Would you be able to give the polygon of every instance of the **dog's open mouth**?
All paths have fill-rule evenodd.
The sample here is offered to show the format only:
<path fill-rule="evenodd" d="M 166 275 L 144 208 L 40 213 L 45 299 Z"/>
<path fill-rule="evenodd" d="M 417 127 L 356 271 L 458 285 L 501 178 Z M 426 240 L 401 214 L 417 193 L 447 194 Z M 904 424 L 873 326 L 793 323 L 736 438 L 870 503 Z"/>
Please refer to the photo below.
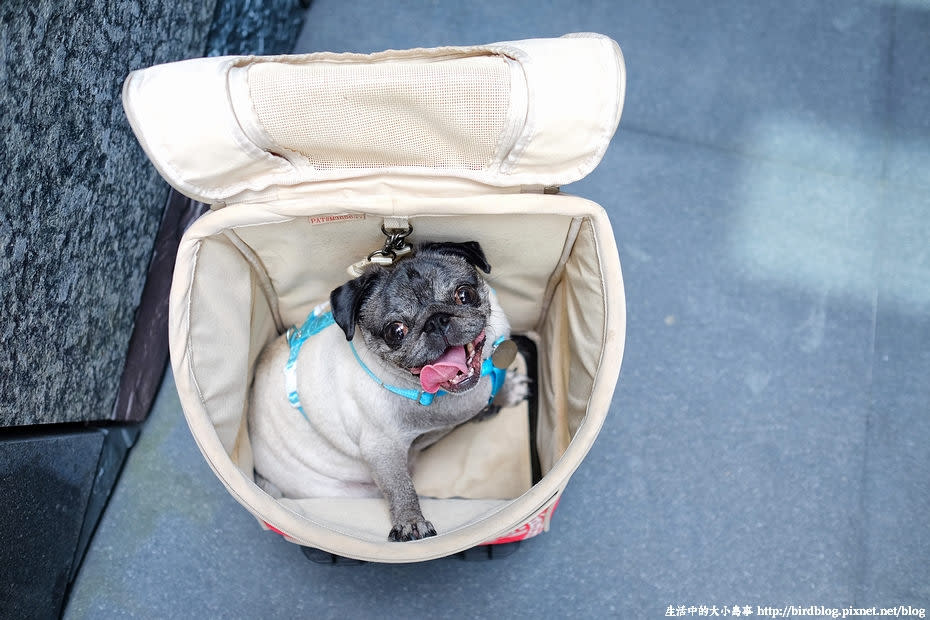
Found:
<path fill-rule="evenodd" d="M 485 332 L 483 331 L 471 342 L 461 345 L 450 347 L 435 361 L 423 367 L 409 368 L 410 372 L 419 376 L 423 391 L 429 393 L 435 393 L 441 389 L 452 393 L 465 391 L 476 385 L 480 377 L 482 361 L 482 353 L 485 340 Z"/>

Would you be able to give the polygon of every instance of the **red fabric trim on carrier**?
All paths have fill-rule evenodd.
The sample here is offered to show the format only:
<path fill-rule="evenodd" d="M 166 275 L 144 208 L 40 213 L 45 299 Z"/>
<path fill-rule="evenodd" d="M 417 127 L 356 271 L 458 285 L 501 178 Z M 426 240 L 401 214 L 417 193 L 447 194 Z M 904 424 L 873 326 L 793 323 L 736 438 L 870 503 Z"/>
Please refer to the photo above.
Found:
<path fill-rule="evenodd" d="M 264 525 L 270 530 L 282 536 L 287 536 L 285 533 L 266 522 L 263 521 Z"/>
<path fill-rule="evenodd" d="M 545 531 L 547 522 L 557 507 L 560 499 L 551 506 L 544 509 L 525 523 L 504 536 L 484 544 L 492 545 L 509 543 L 527 539 L 537 536 Z"/>

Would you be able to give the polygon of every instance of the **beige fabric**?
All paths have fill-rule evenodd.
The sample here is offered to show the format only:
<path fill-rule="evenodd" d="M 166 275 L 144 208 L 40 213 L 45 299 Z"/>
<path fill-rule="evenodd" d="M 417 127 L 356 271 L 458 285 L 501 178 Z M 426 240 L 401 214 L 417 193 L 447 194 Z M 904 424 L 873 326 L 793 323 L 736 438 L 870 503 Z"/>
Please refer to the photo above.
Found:
<path fill-rule="evenodd" d="M 622 354 L 623 318 L 622 288 L 610 224 L 600 208 L 588 201 L 568 196 L 519 194 L 470 198 L 429 200 L 411 197 L 396 208 L 371 208 L 364 218 L 311 226 L 308 218 L 346 210 L 344 205 L 330 203 L 313 207 L 299 201 L 270 205 L 251 204 L 210 213 L 194 223 L 182 243 L 172 292 L 171 329 L 172 363 L 190 429 L 208 462 L 239 503 L 295 541 L 353 557 L 383 561 L 417 561 L 445 555 L 503 535 L 533 515 L 559 492 L 594 440 L 609 406 Z M 312 294 L 301 295 L 295 273 L 304 266 L 274 259 L 277 252 L 289 253 L 296 248 L 337 249 L 336 227 L 365 225 L 377 229 L 383 215 L 408 216 L 420 232 L 456 238 L 462 230 L 486 245 L 490 256 L 504 256 L 515 264 L 493 284 L 503 299 L 519 308 L 523 300 L 535 300 L 536 316 L 524 307 L 523 325 L 541 324 L 540 432 L 545 478 L 516 497 L 486 504 L 484 500 L 435 500 L 444 523 L 453 524 L 438 537 L 410 545 L 389 544 L 372 533 L 383 528 L 378 500 L 372 500 L 362 518 L 352 509 L 329 505 L 318 513 L 319 501 L 288 503 L 273 500 L 252 483 L 247 435 L 242 432 L 247 385 L 256 354 L 276 332 L 260 287 L 253 283 L 248 263 L 223 234 L 230 228 L 259 255 L 276 287 L 293 280 L 289 303 L 280 303 L 283 315 L 298 317 L 325 285 L 317 280 L 338 275 L 338 269 L 316 255 L 320 270 L 305 273 Z M 464 438 L 451 453 L 490 456 L 464 465 L 456 457 L 436 470 L 453 483 L 444 491 L 431 488 L 431 494 L 459 496 L 470 492 L 458 485 L 464 480 L 501 476 L 494 455 L 483 455 L 472 446 L 494 443 L 484 438 Z M 581 337 L 567 340 L 566 352 L 581 358 L 577 362 L 550 356 L 547 341 L 574 329 Z M 549 304 L 543 299 L 553 273 L 563 273 Z M 582 223 L 569 251 L 563 247 L 576 220 Z M 486 226 L 469 230 L 481 219 L 472 214 L 484 205 Z M 587 315 L 583 324 L 573 324 L 581 307 Z M 357 247 L 369 249 L 368 238 L 363 235 Z M 534 245 L 536 230 L 544 231 L 540 241 Z M 558 441 L 550 439 L 557 427 L 561 429 Z M 546 318 L 538 316 L 544 306 L 549 308 Z"/>
<path fill-rule="evenodd" d="M 283 322 L 290 325 L 303 321 L 311 308 L 327 298 L 331 290 L 349 279 L 347 267 L 383 246 L 384 237 L 380 230 L 381 219 L 376 217 L 361 219 L 338 219 L 329 223 L 314 224 L 309 216 L 300 216 L 282 224 L 256 225 L 236 229 L 238 236 L 254 250 L 268 271 L 279 300 L 279 306 Z M 408 221 L 415 228 L 411 240 L 445 241 L 450 240 L 480 240 L 492 266 L 488 281 L 495 288 L 514 329 L 521 332 L 532 330 L 539 318 L 539 282 L 544 283 L 560 260 L 570 219 L 559 215 L 540 215 L 533 219 L 534 236 L 525 235 L 523 219 L 505 215 L 460 215 L 454 218 L 454 227 L 447 216 L 425 215 L 411 216 Z M 479 212 L 488 199 L 471 202 Z"/>
<path fill-rule="evenodd" d="M 210 303 L 195 303 L 191 305 L 189 318 L 190 338 L 188 353 L 194 368 L 214 369 L 206 379 L 198 383 L 198 395 L 207 405 L 211 421 L 225 450 L 231 453 L 240 435 L 240 427 L 245 425 L 245 395 L 251 380 L 251 369 L 258 352 L 255 341 L 261 342 L 275 332 L 269 313 L 259 311 L 253 322 L 252 314 L 256 299 L 253 279 L 237 251 L 223 235 L 208 239 L 200 245 L 197 258 L 198 264 L 215 266 L 206 276 L 193 279 L 191 295 L 193 299 L 209 299 Z"/>
<path fill-rule="evenodd" d="M 598 164 L 619 122 L 625 87 L 625 69 L 618 45 L 601 35 L 585 34 L 553 39 L 539 39 L 477 46 L 384 52 L 370 55 L 321 53 L 302 56 L 205 58 L 161 65 L 129 74 L 122 97 L 129 121 L 150 159 L 173 186 L 187 195 L 209 203 L 241 202 L 252 193 L 377 173 L 418 177 L 431 182 L 438 176 L 470 180 L 498 187 L 563 185 L 582 178 Z M 376 86 L 384 83 L 396 107 L 375 104 Z M 369 124 L 372 130 L 356 140 L 350 128 Z M 348 109 L 332 98 L 338 91 L 356 104 Z M 293 81 L 307 89 L 292 93 L 287 83 Z M 416 93 L 406 84 L 408 79 L 419 86 Z M 409 115 L 408 104 L 419 111 Z"/>
<path fill-rule="evenodd" d="M 376 499 L 339 498 L 341 499 L 328 499 L 280 500 L 280 504 L 298 514 L 312 515 L 315 520 L 334 531 L 344 531 L 354 537 L 376 544 L 382 543 L 391 527 L 390 518 L 386 502 Z M 481 519 L 508 504 L 506 500 L 478 500 L 446 499 L 440 500 L 424 497 L 421 501 L 421 507 L 425 515 L 439 531 L 448 533 Z M 353 515 L 351 531 L 345 531 L 346 515 Z"/>
<path fill-rule="evenodd" d="M 547 472 L 563 454 L 585 417 L 605 339 L 605 303 L 598 264 L 598 254 L 591 222 L 587 219 L 582 224 L 561 278 L 543 321 L 542 342 L 540 359 L 541 371 L 549 380 L 539 384 L 546 407 L 540 407 L 537 445 L 539 452 L 542 471 Z"/>
<path fill-rule="evenodd" d="M 323 53 L 302 56 L 206 58 L 132 72 L 124 85 L 124 105 L 133 130 L 160 173 L 180 191 L 217 208 L 194 223 L 181 242 L 172 288 L 169 333 L 173 368 L 185 416 L 203 456 L 233 497 L 260 520 L 283 532 L 290 540 L 350 557 L 387 562 L 421 561 L 444 556 L 505 535 L 553 504 L 595 440 L 609 408 L 622 357 L 625 331 L 623 286 L 614 238 L 607 216 L 598 205 L 576 197 L 540 193 L 543 186 L 567 184 L 586 175 L 600 160 L 618 123 L 626 84 L 620 49 L 607 37 L 585 34 L 553 39 L 360 55 Z M 416 543 L 388 543 L 384 502 L 374 499 L 360 503 L 305 499 L 276 501 L 254 485 L 246 415 L 247 397 L 256 355 L 277 333 L 274 306 L 285 325 L 302 321 L 311 307 L 348 278 L 345 268 L 384 243 L 379 228 L 384 218 L 408 218 L 419 240 L 478 240 L 494 266 L 490 279 L 515 329 L 536 338 L 540 351 L 538 446 L 545 476 L 529 488 L 523 456 L 529 447 L 522 416 L 501 417 L 508 427 L 462 428 L 430 457 L 434 480 L 419 480 L 431 496 L 473 499 L 425 499 L 424 510 L 442 534 Z M 377 130 L 357 140 L 346 131 L 355 114 Z M 385 106 L 365 108 L 384 91 L 399 104 L 396 115 Z M 342 107 L 338 95 L 366 97 L 350 107 Z M 439 129 L 418 124 L 428 117 Z M 495 476 L 502 486 L 487 487 Z"/>
<path fill-rule="evenodd" d="M 151 161 L 165 179 L 181 192 L 203 202 L 212 203 L 239 192 L 266 188 L 270 179 L 284 178 L 294 170 L 287 161 L 257 146 L 245 136 L 231 107 L 227 90 L 227 74 L 237 61 L 233 58 L 205 58 L 155 66 L 132 73 L 125 79 L 122 96 L 124 109 L 136 136 Z"/>
<path fill-rule="evenodd" d="M 526 125 L 505 163 L 504 169 L 517 177 L 543 179 L 557 176 L 558 181 L 541 181 L 547 185 L 562 185 L 585 176 L 599 163 L 618 125 L 625 94 L 625 67 L 619 46 L 612 39 L 588 33 L 580 33 L 556 39 L 535 39 L 500 45 L 502 50 L 513 55 L 521 64 L 528 87 L 527 95 L 532 104 L 528 110 Z M 558 172 L 553 168 L 557 161 Z"/>
<path fill-rule="evenodd" d="M 518 497 L 532 486 L 532 469 L 530 457 L 529 412 L 528 404 L 524 402 L 515 407 L 501 410 L 498 414 L 488 419 L 463 425 L 418 456 L 413 478 L 416 489 L 421 496 L 443 498 L 497 499 Z M 519 356 L 510 370 L 522 373 L 528 372 L 525 361 Z"/>
<path fill-rule="evenodd" d="M 510 104 L 510 67 L 502 56 L 480 56 L 435 63 L 398 64 L 394 63 L 365 64 L 321 62 L 302 64 L 259 63 L 248 68 L 249 93 L 257 119 L 274 146 L 301 154 L 316 169 L 418 166 L 479 170 L 490 166 L 508 127 Z"/>

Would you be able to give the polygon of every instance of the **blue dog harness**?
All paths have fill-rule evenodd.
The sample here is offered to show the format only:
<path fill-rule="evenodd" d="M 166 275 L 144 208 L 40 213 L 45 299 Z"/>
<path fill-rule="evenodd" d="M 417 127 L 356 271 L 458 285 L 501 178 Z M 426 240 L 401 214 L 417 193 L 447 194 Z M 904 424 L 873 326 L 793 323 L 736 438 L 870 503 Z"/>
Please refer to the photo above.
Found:
<path fill-rule="evenodd" d="M 284 370 L 286 391 L 289 403 L 309 422 L 307 415 L 301 405 L 297 384 L 296 365 L 300 350 L 307 339 L 336 323 L 331 311 L 323 311 L 325 304 L 315 307 L 301 327 L 294 326 L 288 329 L 286 336 L 290 351 Z M 403 388 L 384 383 L 361 359 L 352 341 L 348 342 L 355 358 L 366 373 L 370 377 L 381 387 L 392 393 L 414 401 L 424 406 L 429 406 L 437 397 L 448 394 L 441 390 L 434 394 L 411 388 Z M 491 375 L 492 387 L 488 403 L 491 403 L 505 381 L 507 371 L 494 366 L 490 358 L 482 361 L 480 377 Z M 506 339 L 502 337 L 493 343 L 494 349 Z"/>

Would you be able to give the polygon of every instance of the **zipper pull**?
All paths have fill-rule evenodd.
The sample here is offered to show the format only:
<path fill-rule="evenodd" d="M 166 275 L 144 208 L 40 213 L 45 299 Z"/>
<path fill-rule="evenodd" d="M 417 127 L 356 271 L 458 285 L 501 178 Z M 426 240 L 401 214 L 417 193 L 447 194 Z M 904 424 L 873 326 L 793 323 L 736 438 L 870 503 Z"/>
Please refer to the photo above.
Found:
<path fill-rule="evenodd" d="M 555 185 L 548 185 L 537 184 L 533 185 L 520 185 L 520 193 L 552 194 L 558 194 L 560 191 L 560 187 Z"/>

